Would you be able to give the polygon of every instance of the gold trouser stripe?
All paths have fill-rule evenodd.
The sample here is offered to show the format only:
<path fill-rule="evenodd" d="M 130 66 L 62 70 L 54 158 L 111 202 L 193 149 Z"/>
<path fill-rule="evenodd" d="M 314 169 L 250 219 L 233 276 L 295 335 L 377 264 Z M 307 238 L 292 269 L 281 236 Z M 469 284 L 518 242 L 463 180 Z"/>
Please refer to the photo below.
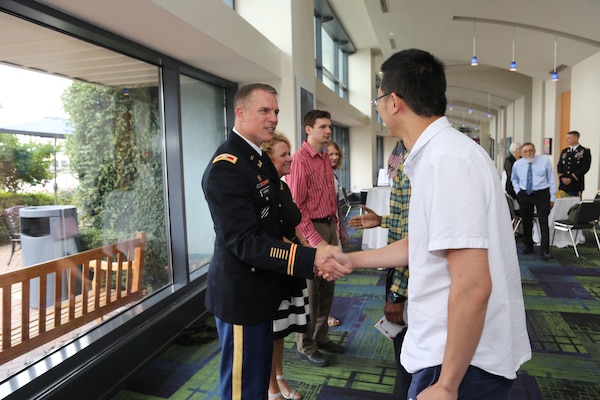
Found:
<path fill-rule="evenodd" d="M 292 244 L 290 248 L 290 251 L 288 259 L 287 272 L 288 275 L 293 276 L 294 272 L 295 260 L 296 256 L 297 246 L 296 244 Z"/>
<path fill-rule="evenodd" d="M 232 377 L 232 400 L 242 400 L 242 381 L 243 359 L 243 326 L 233 324 L 233 354 Z"/>

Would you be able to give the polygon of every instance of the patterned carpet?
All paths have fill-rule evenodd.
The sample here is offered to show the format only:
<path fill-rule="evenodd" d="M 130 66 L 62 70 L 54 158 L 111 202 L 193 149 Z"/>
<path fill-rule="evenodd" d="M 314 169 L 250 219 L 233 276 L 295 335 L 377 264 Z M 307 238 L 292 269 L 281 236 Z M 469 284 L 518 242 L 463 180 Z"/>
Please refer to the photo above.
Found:
<path fill-rule="evenodd" d="M 579 246 L 581 257 L 576 258 L 572 248 L 552 249 L 553 260 L 545 261 L 540 260 L 539 252 L 520 258 L 529 330 L 534 357 L 522 367 L 511 394 L 511 400 L 570 399 L 600 399 L 600 254 L 593 240 L 588 237 L 584 245 Z M 284 368 L 288 380 L 302 395 L 305 400 L 360 400 L 365 399 L 390 400 L 396 398 L 396 372 L 392 343 L 372 326 L 382 314 L 385 273 L 375 270 L 358 270 L 353 274 L 337 282 L 332 314 L 343 322 L 331 330 L 332 339 L 346 347 L 347 351 L 342 355 L 331 355 L 331 366 L 323 368 L 311 366 L 296 355 L 293 336 L 289 336 L 285 341 Z M 214 340 L 202 345 L 171 345 L 159 358 L 139 372 L 114 399 L 119 400 L 154 399 L 218 399 L 218 368 L 220 353 L 218 341 Z M 356 250 L 360 248 L 360 233 L 350 230 L 352 241 L 348 249 Z"/>
<path fill-rule="evenodd" d="M 521 368 L 519 377 L 513 391 L 512 399 L 544 399 L 548 400 L 583 399 L 600 399 L 600 253 L 592 237 L 587 237 L 584 245 L 578 246 L 580 258 L 576 257 L 572 247 L 562 249 L 552 248 L 553 259 L 549 261 L 540 261 L 539 254 L 520 256 L 520 261 L 528 324 L 528 329 L 533 351 L 533 358 Z"/>

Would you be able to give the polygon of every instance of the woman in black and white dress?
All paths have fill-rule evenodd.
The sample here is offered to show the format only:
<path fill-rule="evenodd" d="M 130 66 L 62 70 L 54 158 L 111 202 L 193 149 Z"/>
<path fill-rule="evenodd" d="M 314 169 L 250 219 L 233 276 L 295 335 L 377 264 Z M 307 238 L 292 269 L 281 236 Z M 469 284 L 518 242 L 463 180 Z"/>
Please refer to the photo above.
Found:
<path fill-rule="evenodd" d="M 308 292 L 305 279 L 289 276 L 284 278 L 284 284 L 282 300 L 273 322 L 274 341 L 273 352 L 273 360 L 268 399 L 290 399 L 297 400 L 301 398 L 300 394 L 289 386 L 283 375 L 283 353 L 284 337 L 293 332 L 305 333 L 309 317 Z M 285 240 L 304 246 L 310 246 L 297 227 L 301 220 L 301 213 L 294 202 L 289 188 L 284 181 L 280 181 L 279 205 L 282 224 L 282 230 Z M 269 156 L 276 168 L 280 177 L 289 174 L 292 160 L 291 153 L 291 147 L 288 139 L 279 133 L 275 133 L 273 140 L 262 145 L 263 149 Z"/>

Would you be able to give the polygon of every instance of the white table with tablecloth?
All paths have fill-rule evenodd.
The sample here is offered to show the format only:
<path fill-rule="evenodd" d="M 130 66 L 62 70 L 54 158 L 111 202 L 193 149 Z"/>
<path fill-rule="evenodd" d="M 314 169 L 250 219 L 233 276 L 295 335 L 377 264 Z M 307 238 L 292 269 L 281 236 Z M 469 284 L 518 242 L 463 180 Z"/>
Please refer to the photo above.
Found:
<path fill-rule="evenodd" d="M 551 246 L 562 248 L 572 245 L 570 237 L 568 232 L 561 231 L 557 231 L 554 233 L 554 220 L 563 220 L 568 218 L 568 212 L 571 207 L 581 201 L 579 197 L 566 197 L 564 198 L 557 198 L 551 211 L 548 218 Z M 538 224 L 534 224 L 533 237 L 535 243 L 540 244 L 540 236 Z M 577 244 L 585 243 L 585 238 L 581 231 L 577 237 Z M 552 240 L 554 234 L 554 241 Z"/>
<path fill-rule="evenodd" d="M 389 215 L 389 210 L 391 187 L 387 186 L 381 186 L 377 187 L 368 188 L 365 206 L 371 209 L 379 215 Z M 375 249 L 387 245 L 388 229 L 386 228 L 376 227 L 376 228 L 363 229 L 362 246 L 363 250 Z"/>

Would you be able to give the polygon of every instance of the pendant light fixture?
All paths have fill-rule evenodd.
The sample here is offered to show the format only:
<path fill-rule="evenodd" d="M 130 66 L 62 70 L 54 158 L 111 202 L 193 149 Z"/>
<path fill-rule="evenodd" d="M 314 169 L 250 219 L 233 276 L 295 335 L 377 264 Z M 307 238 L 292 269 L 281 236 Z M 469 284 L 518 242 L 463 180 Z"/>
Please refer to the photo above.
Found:
<path fill-rule="evenodd" d="M 558 81 L 559 79 L 559 77 L 556 68 L 557 48 L 557 38 L 555 35 L 554 48 L 554 67 L 551 76 L 551 80 L 554 81 Z"/>
<path fill-rule="evenodd" d="M 450 92 L 450 101 L 448 107 L 448 108 L 451 112 L 454 108 L 452 98 L 452 92 Z"/>
<path fill-rule="evenodd" d="M 474 25 L 473 32 L 473 55 L 471 61 L 471 66 L 477 66 L 478 64 L 478 60 L 476 54 L 476 29 L 475 25 L 476 23 L 477 22 L 473 21 L 473 27 Z"/>
<path fill-rule="evenodd" d="M 509 70 L 515 72 L 513 71 L 517 71 L 517 65 L 515 59 L 515 28 L 513 24 L 513 28 L 512 47 L 512 60 L 510 64 Z"/>
<path fill-rule="evenodd" d="M 490 95 L 488 92 L 488 111 L 487 116 L 490 120 L 492 117 L 492 115 L 490 109 Z"/>

